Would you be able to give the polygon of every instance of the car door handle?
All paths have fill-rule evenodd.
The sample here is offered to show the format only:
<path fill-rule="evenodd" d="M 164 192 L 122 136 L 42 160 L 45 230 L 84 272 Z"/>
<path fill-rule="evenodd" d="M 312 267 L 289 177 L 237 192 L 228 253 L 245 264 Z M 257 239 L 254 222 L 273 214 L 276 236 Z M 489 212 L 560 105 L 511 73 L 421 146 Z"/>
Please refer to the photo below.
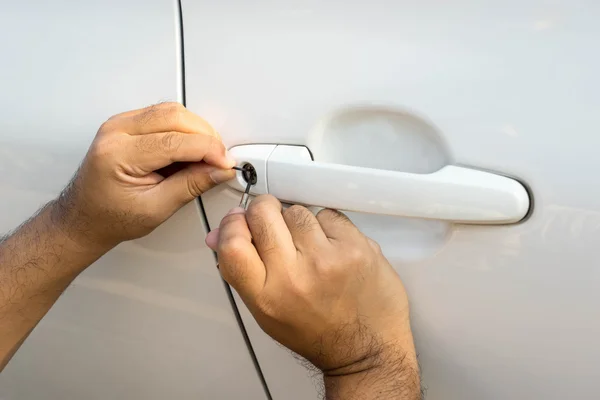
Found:
<path fill-rule="evenodd" d="M 260 181 L 264 181 L 253 190 L 253 194 L 270 193 L 284 202 L 322 207 L 348 211 L 440 220 L 472 224 L 508 224 L 520 221 L 527 215 L 530 204 L 529 196 L 522 184 L 511 178 L 473 169 L 450 165 L 430 174 L 420 174 L 318 162 L 313 161 L 308 149 L 303 146 L 273 145 L 263 145 L 262 150 L 257 152 L 251 148 L 260 145 L 235 146 L 231 151 L 232 155 L 243 163 L 250 163 L 255 167 Z M 242 191 L 244 184 L 238 181 L 231 185 Z"/>

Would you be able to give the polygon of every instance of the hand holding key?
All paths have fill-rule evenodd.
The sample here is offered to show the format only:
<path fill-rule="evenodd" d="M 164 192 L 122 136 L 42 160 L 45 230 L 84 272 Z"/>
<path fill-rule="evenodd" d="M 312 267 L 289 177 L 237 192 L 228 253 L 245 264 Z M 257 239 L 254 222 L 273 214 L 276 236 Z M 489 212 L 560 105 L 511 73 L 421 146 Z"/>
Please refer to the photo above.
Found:
<path fill-rule="evenodd" d="M 401 280 L 382 254 L 378 245 L 360 232 L 345 215 L 333 210 L 323 210 L 315 216 L 305 207 L 293 206 L 282 212 L 281 203 L 271 195 L 257 197 L 246 211 L 240 208 L 232 210 L 222 221 L 219 229 L 208 234 L 207 244 L 217 252 L 222 276 L 239 294 L 263 330 L 279 342 L 307 359 L 323 372 L 329 398 L 417 399 L 420 395 L 418 370 L 410 326 L 408 301 Z"/>

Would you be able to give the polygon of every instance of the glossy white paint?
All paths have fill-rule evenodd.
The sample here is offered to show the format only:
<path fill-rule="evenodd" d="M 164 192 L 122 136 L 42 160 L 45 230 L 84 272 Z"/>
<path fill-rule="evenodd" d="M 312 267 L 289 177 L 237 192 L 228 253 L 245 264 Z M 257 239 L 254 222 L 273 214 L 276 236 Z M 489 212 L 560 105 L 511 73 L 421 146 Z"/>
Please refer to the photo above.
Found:
<path fill-rule="evenodd" d="M 251 191 L 255 194 L 271 194 L 287 203 L 298 204 L 365 213 L 439 220 L 475 224 L 499 224 L 514 223 L 523 219 L 529 210 L 529 197 L 522 185 L 513 179 L 463 167 L 447 166 L 430 174 L 418 174 L 326 163 L 313 162 L 308 148 L 301 146 L 280 145 L 273 149 L 271 145 L 264 145 L 267 149 L 260 156 L 256 155 L 258 144 L 233 147 L 229 153 L 241 164 L 250 163 L 259 165 L 260 182 Z M 237 178 L 228 184 L 241 191 L 245 190 L 245 183 L 239 171 Z"/>
<path fill-rule="evenodd" d="M 204 244 L 205 230 L 198 204 L 193 203 L 184 208 L 165 224 L 144 239 L 121 245 L 103 257 L 78 278 L 36 328 L 0 376 L 0 398 L 5 400 L 112 399 L 265 399 L 265 395 L 239 329 L 210 250 Z M 30 216 L 40 206 L 57 195 L 73 174 L 100 124 L 113 114 L 167 100 L 181 100 L 181 89 L 176 2 L 159 0 L 60 1 L 37 1 L 3 2 L 0 14 L 0 82 L 0 232 L 8 231 Z"/>
<path fill-rule="evenodd" d="M 501 226 L 452 225 L 431 221 L 353 214 L 352 219 L 378 242 L 403 279 L 412 301 L 412 322 L 429 400 L 506 400 L 595 398 L 600 388 L 599 305 L 600 271 L 596 255 L 600 240 L 600 187 L 597 183 L 600 112 L 600 58 L 595 50 L 600 32 L 600 3 L 590 0 L 391 1 L 226 1 L 184 1 L 188 107 L 204 116 L 219 129 L 229 147 L 249 143 L 303 144 L 310 148 L 316 161 L 427 174 L 448 163 L 506 174 L 530 186 L 535 202 L 533 215 L 521 224 Z M 318 398 L 304 368 L 262 333 L 237 301 L 273 398 L 288 400 Z M 211 226 L 215 226 L 224 213 L 239 202 L 239 193 L 225 186 L 203 197 Z M 350 111 L 357 106 L 387 109 L 394 117 Z M 415 116 L 429 123 L 417 125 Z"/>

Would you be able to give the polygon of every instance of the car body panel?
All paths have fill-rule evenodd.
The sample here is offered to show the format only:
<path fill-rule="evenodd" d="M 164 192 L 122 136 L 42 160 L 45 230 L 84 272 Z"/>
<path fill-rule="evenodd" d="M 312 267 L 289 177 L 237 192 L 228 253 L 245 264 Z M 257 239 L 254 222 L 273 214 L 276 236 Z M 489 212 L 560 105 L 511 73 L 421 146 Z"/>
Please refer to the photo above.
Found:
<path fill-rule="evenodd" d="M 78 277 L 34 330 L 0 376 L 0 398 L 8 400 L 97 399 L 164 399 L 231 398 L 262 399 L 266 397 L 216 266 L 213 252 L 204 245 L 205 223 L 198 203 L 193 201 L 147 237 L 120 245 L 103 257 Z M 1 87 L 0 106 L 0 231 L 6 232 L 26 219 L 42 205 L 56 196 L 72 176 L 101 123 L 113 114 L 163 101 L 182 101 L 182 74 L 178 2 L 165 0 L 137 1 L 31 1 L 11 2 L 3 5 L 0 20 Z"/>
<path fill-rule="evenodd" d="M 592 1 L 384 1 L 238 1 L 204 2 L 183 0 L 188 106 L 208 119 L 219 130 L 228 147 L 253 143 L 306 145 L 317 161 L 426 173 L 451 163 L 511 176 L 528 185 L 534 203 L 532 214 L 519 225 L 473 226 L 359 214 L 350 214 L 359 227 L 381 244 L 384 252 L 404 280 L 412 306 L 412 322 L 428 400 L 589 398 L 597 391 L 600 366 L 598 307 L 600 300 L 597 248 L 600 243 L 599 160 L 596 155 L 600 137 L 595 133 L 600 122 L 600 58 L 597 51 L 599 3 Z M 273 399 L 319 398 L 308 372 L 261 331 L 237 297 L 237 304 Z M 224 186 L 202 196 L 210 227 L 215 227 L 226 211 L 238 203 L 240 193 Z"/>

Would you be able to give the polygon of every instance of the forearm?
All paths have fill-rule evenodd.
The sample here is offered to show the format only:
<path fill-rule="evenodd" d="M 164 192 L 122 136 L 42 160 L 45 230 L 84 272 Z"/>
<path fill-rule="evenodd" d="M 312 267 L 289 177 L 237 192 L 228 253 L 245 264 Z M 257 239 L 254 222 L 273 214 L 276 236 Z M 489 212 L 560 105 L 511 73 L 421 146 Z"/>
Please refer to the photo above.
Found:
<path fill-rule="evenodd" d="M 20 227 L 11 235 L 0 241 L 0 370 L 4 367 L 26 337 L 75 277 L 89 265 L 102 255 L 105 250 L 89 244 L 85 246 L 78 244 L 73 235 L 68 234 L 68 228 L 56 202 L 50 202 L 36 215 Z"/>
<path fill-rule="evenodd" d="M 422 399 L 419 371 L 414 348 L 407 352 L 401 348 L 395 348 L 375 354 L 370 358 L 350 367 L 339 370 L 324 372 L 325 400 L 418 400 Z"/>

